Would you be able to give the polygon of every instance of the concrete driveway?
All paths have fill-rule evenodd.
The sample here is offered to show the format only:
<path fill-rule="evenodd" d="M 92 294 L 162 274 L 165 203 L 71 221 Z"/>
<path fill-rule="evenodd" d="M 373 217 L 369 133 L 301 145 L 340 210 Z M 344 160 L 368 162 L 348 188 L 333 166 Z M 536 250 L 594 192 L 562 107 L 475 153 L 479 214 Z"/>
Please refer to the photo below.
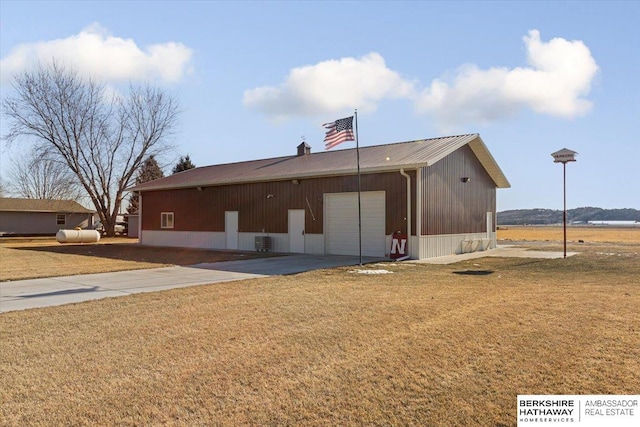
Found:
<path fill-rule="evenodd" d="M 271 276 L 292 274 L 319 269 L 358 265 L 360 257 L 321 255 L 289 255 L 285 256 L 201 264 L 185 267 L 178 266 L 152 269 L 25 280 L 0 283 L 0 313 L 11 311 L 73 303 L 108 297 L 112 297 L 177 288 Z M 492 250 L 459 255 L 453 255 L 412 262 L 440 264 L 448 264 L 487 256 L 531 258 L 562 258 L 563 252 L 533 251 L 515 246 L 501 246 Z M 378 262 L 382 259 L 364 257 L 363 263 Z M 569 252 L 566 256 L 574 256 L 576 252 Z"/>
<path fill-rule="evenodd" d="M 25 309 L 74 303 L 96 299 L 128 295 L 136 293 L 160 291 L 169 289 L 279 275 L 293 274 L 312 270 L 359 264 L 359 257 L 339 256 L 290 255 L 286 256 L 193 265 L 188 267 L 178 266 L 152 269 L 34 279 L 0 283 L 0 313 Z M 380 260 L 373 258 L 363 258 L 363 262 L 372 262 Z"/>

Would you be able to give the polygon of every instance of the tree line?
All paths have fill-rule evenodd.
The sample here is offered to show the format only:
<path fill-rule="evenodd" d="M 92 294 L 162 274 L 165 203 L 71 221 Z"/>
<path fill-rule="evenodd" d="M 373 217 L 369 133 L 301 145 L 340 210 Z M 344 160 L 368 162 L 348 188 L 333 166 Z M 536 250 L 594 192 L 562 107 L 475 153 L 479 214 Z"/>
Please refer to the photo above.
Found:
<path fill-rule="evenodd" d="M 503 211 L 497 213 L 497 225 L 539 225 L 558 224 L 563 222 L 563 210 L 541 209 L 520 209 Z M 595 207 L 581 207 L 567 210 L 567 219 L 569 222 L 586 223 L 590 221 L 640 221 L 640 211 L 632 208 L 618 209 L 606 209 Z"/>

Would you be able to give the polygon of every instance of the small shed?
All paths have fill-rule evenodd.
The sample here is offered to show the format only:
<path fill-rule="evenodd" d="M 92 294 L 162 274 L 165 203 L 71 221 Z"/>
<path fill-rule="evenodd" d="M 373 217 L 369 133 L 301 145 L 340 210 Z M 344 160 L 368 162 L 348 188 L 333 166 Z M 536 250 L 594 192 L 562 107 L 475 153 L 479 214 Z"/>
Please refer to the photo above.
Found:
<path fill-rule="evenodd" d="M 13 198 L 0 198 L 0 236 L 21 236 L 54 235 L 61 229 L 72 229 L 78 227 L 85 229 L 93 227 L 93 211 L 84 207 L 77 202 L 72 200 L 33 199 Z"/>
<path fill-rule="evenodd" d="M 127 214 L 123 216 L 127 225 L 127 236 L 130 237 L 135 238 L 139 237 L 139 214 Z"/>

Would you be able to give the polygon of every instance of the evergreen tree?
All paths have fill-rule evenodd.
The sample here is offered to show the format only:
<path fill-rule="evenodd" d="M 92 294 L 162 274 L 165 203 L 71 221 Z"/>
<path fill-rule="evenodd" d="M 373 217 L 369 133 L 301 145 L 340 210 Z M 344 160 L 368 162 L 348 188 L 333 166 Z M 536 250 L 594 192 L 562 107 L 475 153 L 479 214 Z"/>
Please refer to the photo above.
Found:
<path fill-rule="evenodd" d="M 144 162 L 135 180 L 136 185 L 147 182 L 164 177 L 164 174 L 158 163 L 153 155 L 150 155 Z M 139 207 L 139 199 L 138 194 L 134 192 L 129 196 L 129 204 L 127 210 L 127 214 L 137 214 Z"/>
<path fill-rule="evenodd" d="M 187 155 L 184 157 L 181 156 L 178 162 L 174 167 L 172 170 L 172 174 L 176 174 L 176 173 L 195 168 L 196 167 L 191 161 L 189 155 Z"/>

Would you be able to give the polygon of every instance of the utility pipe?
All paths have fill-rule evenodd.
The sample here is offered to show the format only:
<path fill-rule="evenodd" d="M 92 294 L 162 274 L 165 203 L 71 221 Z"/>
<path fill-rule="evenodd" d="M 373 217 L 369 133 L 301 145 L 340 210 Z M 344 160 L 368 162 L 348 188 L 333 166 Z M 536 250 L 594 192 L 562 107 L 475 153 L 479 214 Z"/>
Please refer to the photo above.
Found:
<path fill-rule="evenodd" d="M 404 172 L 404 168 L 400 168 L 400 174 L 407 179 L 407 239 L 408 237 L 407 245 L 408 243 L 407 252 L 407 257 L 409 257 L 411 252 L 410 248 L 411 248 L 411 206 L 411 176 Z"/>

